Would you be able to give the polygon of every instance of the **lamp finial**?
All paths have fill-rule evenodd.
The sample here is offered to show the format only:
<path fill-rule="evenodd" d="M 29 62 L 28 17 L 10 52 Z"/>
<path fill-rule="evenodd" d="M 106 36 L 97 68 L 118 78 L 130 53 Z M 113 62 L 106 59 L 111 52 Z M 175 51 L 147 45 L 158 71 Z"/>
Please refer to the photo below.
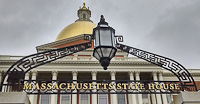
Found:
<path fill-rule="evenodd" d="M 99 21 L 98 25 L 103 24 L 108 25 L 107 21 L 106 23 L 105 20 L 105 19 L 103 15 L 101 15 L 100 19 L 100 23 Z"/>
<path fill-rule="evenodd" d="M 101 15 L 100 22 L 105 22 L 105 19 L 103 15 Z"/>

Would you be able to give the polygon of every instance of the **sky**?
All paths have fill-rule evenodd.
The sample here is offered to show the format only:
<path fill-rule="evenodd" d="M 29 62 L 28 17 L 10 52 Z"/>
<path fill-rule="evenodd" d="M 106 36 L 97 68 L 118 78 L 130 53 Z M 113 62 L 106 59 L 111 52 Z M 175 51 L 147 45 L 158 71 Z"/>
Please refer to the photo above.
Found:
<path fill-rule="evenodd" d="M 74 23 L 77 18 L 77 11 L 84 1 L 87 7 L 89 7 L 92 13 L 91 19 L 95 24 L 99 23 L 100 15 L 103 15 L 110 26 L 116 30 L 116 35 L 124 35 L 124 44 L 161 55 L 175 60 L 187 68 L 194 69 L 200 69 L 200 0 L 0 0 L 0 55 L 22 55 L 24 56 L 36 53 L 36 46 L 42 45 L 47 43 L 54 42 L 57 36 L 62 29 L 72 23 Z"/>

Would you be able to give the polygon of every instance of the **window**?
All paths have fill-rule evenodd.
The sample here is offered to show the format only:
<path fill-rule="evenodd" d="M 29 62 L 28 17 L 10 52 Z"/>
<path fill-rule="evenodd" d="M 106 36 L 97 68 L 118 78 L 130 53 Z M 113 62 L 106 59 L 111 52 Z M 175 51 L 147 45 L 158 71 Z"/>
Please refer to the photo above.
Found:
<path fill-rule="evenodd" d="M 107 94 L 99 94 L 99 104 L 107 104 Z"/>
<path fill-rule="evenodd" d="M 126 104 L 125 98 L 125 94 L 119 94 L 117 95 L 118 103 L 119 104 Z"/>
<path fill-rule="evenodd" d="M 40 104 L 50 104 L 50 95 L 44 94 L 45 95 L 41 95 L 41 99 Z"/>
<path fill-rule="evenodd" d="M 89 95 L 87 94 L 80 94 L 80 104 L 89 104 Z"/>
<path fill-rule="evenodd" d="M 148 94 L 142 94 L 142 96 L 143 104 L 150 104 L 150 98 Z"/>
<path fill-rule="evenodd" d="M 167 103 L 170 104 L 172 102 L 172 98 L 170 94 L 166 94 L 167 99 Z"/>
<path fill-rule="evenodd" d="M 148 94 L 142 94 L 142 98 L 148 98 Z"/>
<path fill-rule="evenodd" d="M 60 104 L 71 104 L 70 94 L 63 94 L 61 95 Z"/>
<path fill-rule="evenodd" d="M 86 14 L 84 12 L 83 14 L 83 18 L 86 18 Z"/>

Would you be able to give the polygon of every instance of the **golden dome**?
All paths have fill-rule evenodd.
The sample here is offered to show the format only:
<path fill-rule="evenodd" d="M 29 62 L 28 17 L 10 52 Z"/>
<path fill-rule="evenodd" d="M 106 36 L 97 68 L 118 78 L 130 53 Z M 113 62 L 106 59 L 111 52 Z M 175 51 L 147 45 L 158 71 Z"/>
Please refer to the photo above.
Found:
<path fill-rule="evenodd" d="M 72 37 L 77 36 L 83 34 L 92 34 L 93 30 L 93 28 L 97 27 L 95 26 L 97 25 L 93 23 L 90 19 L 91 15 L 91 11 L 89 10 L 89 6 L 87 9 L 84 2 L 83 4 L 83 7 L 78 10 L 77 13 L 78 17 L 79 17 L 76 21 L 76 22 L 71 24 L 63 29 L 59 34 L 56 39 L 56 41 Z"/>
<path fill-rule="evenodd" d="M 63 29 L 59 34 L 56 39 L 56 41 L 72 37 L 77 36 L 83 34 L 92 34 L 93 30 L 93 28 L 97 27 L 95 26 L 97 25 L 89 21 L 78 21 L 76 22 L 71 24 Z"/>

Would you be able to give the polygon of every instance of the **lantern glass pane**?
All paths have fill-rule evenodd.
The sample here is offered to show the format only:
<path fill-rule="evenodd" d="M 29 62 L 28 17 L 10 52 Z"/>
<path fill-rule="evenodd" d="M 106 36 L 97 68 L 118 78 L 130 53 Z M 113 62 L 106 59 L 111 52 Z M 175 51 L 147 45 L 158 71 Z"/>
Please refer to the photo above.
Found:
<path fill-rule="evenodd" d="M 101 48 L 97 48 L 96 50 L 101 58 L 102 57 L 103 57 L 102 53 Z"/>
<path fill-rule="evenodd" d="M 112 43 L 113 47 L 115 47 L 116 41 L 114 36 L 115 36 L 114 32 L 112 30 Z"/>
<path fill-rule="evenodd" d="M 100 38 L 101 44 L 99 45 L 106 46 L 112 46 L 111 35 L 111 34 L 110 30 L 105 29 L 101 29 L 100 32 Z"/>
<path fill-rule="evenodd" d="M 100 48 L 102 49 L 103 57 L 109 57 L 110 53 L 112 49 L 113 48 Z"/>
<path fill-rule="evenodd" d="M 111 51 L 110 58 L 113 58 L 115 54 L 115 51 L 117 50 L 113 49 Z"/>
<path fill-rule="evenodd" d="M 100 58 L 96 50 L 94 53 L 94 57 L 98 60 L 100 60 Z"/>
<path fill-rule="evenodd" d="M 95 33 L 95 47 L 99 46 L 100 42 L 99 44 L 99 30 L 96 30 Z"/>

